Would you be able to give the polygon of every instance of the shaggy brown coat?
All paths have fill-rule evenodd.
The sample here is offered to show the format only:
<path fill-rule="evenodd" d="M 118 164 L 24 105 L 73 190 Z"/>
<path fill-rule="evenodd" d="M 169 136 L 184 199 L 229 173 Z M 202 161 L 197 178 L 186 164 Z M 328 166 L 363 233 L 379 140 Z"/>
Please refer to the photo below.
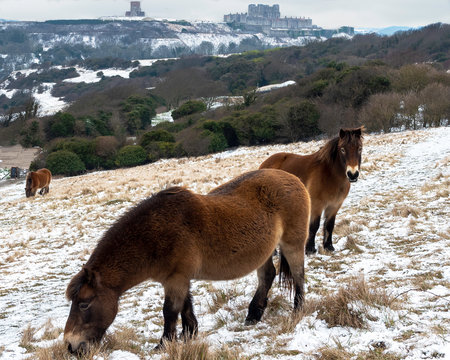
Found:
<path fill-rule="evenodd" d="M 281 260 L 281 272 L 291 279 L 294 295 L 294 308 L 298 309 L 302 305 L 304 282 L 304 251 L 308 233 L 310 202 L 307 191 L 298 178 L 283 171 L 269 169 L 247 173 L 215 189 L 206 195 L 200 195 L 179 187 L 167 189 L 145 200 L 122 216 L 103 236 L 83 269 L 72 279 L 67 289 L 67 297 L 73 302 L 63 336 L 71 352 L 85 351 L 90 342 L 99 341 L 116 316 L 119 297 L 127 290 L 145 280 L 150 279 L 162 283 L 165 292 L 163 338 L 171 340 L 176 336 L 176 321 L 181 312 L 183 335 L 189 337 L 197 333 L 197 321 L 193 310 L 190 283 L 191 279 L 212 280 L 227 280 L 241 277 L 257 269 L 258 279 L 258 288 L 249 307 L 246 323 L 251 324 L 260 320 L 267 304 L 267 295 L 276 273 L 272 260 L 272 255 L 276 247 L 280 244 Z"/>

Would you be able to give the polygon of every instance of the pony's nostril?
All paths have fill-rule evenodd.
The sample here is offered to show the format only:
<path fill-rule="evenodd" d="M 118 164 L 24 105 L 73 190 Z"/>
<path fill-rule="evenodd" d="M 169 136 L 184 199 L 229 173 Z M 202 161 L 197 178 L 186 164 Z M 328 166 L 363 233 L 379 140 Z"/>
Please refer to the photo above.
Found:
<path fill-rule="evenodd" d="M 69 343 L 68 344 L 68 349 L 69 353 L 73 353 L 72 345 Z"/>
<path fill-rule="evenodd" d="M 347 176 L 350 181 L 353 182 L 357 180 L 359 175 L 359 171 L 357 171 L 354 173 L 350 172 L 352 171 L 347 171 Z"/>

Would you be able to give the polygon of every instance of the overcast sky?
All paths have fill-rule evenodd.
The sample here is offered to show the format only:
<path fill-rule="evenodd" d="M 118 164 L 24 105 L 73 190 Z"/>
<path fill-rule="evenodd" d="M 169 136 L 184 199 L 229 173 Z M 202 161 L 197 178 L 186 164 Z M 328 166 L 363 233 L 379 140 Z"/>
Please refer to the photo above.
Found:
<path fill-rule="evenodd" d="M 276 3 L 280 5 L 281 16 L 307 17 L 311 18 L 314 24 L 322 27 L 333 28 L 345 25 L 357 27 L 368 27 L 409 26 L 414 27 L 426 25 L 437 22 L 450 23 L 450 0 L 291 0 L 269 1 L 215 0 L 141 0 L 141 7 L 147 16 L 156 18 L 221 21 L 225 13 L 247 12 L 248 3 L 260 3 L 271 5 Z M 52 19 L 97 18 L 103 16 L 122 16 L 129 7 L 130 1 L 126 0 L 0 0 L 0 19 L 25 20 L 34 20 L 41 21 Z"/>

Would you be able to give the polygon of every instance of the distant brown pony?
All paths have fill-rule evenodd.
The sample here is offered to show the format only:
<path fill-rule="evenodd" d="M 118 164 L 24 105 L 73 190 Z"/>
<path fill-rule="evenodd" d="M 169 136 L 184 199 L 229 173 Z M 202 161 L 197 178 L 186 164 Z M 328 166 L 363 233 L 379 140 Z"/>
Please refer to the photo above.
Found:
<path fill-rule="evenodd" d="M 37 189 L 41 189 L 39 193 L 42 195 L 44 195 L 49 192 L 49 185 L 52 178 L 52 174 L 47 168 L 43 168 L 36 171 L 28 172 L 26 179 L 26 183 L 25 192 L 27 197 L 35 196 Z"/>
<path fill-rule="evenodd" d="M 311 218 L 308 241 L 306 247 L 306 254 L 316 253 L 315 236 L 320 225 L 320 219 L 323 212 L 325 217 L 324 226 L 323 244 L 324 248 L 330 251 L 335 251 L 331 240 L 337 213 L 348 194 L 351 182 L 356 182 L 359 176 L 362 148 L 362 134 L 364 127 L 352 129 L 341 129 L 338 137 L 334 138 L 327 143 L 318 151 L 310 155 L 300 155 L 289 153 L 278 153 L 271 156 L 261 164 L 260 169 L 267 168 L 281 169 L 299 177 L 308 189 L 311 199 Z"/>
<path fill-rule="evenodd" d="M 272 252 L 279 244 L 281 253 L 280 272 L 294 294 L 294 310 L 300 309 L 304 295 L 304 252 L 308 231 L 310 202 L 307 190 L 297 177 L 282 171 L 270 169 L 249 172 L 215 189 L 206 195 L 195 194 L 185 188 L 173 187 L 155 194 L 127 212 L 104 234 L 88 261 L 69 283 L 66 294 L 72 304 L 64 332 L 64 338 L 70 352 L 83 354 L 91 343 L 100 341 L 117 314 L 119 297 L 127 290 L 149 278 L 163 284 L 165 295 L 163 310 L 164 328 L 160 344 L 164 339 L 173 340 L 176 336 L 177 315 L 181 312 L 183 338 L 189 338 L 197 333 L 198 324 L 193 309 L 190 283 L 191 279 L 208 280 L 227 280 L 241 277 L 257 269 L 258 285 L 256 292 L 249 306 L 246 324 L 252 324 L 260 321 L 267 303 L 267 295 L 276 273 L 272 260 Z"/>

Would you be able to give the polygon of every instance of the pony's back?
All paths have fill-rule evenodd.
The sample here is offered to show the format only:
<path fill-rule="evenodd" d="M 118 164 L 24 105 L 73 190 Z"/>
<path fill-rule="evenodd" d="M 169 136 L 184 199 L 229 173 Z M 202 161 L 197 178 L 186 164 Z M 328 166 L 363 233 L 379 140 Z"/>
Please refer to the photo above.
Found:
<path fill-rule="evenodd" d="M 285 171 L 296 176 L 308 187 L 309 180 L 312 175 L 312 171 L 316 162 L 315 157 L 314 159 L 315 154 L 307 155 L 300 155 L 291 153 L 281 152 L 273 155 L 268 158 L 260 165 L 259 169 L 277 169 Z"/>

